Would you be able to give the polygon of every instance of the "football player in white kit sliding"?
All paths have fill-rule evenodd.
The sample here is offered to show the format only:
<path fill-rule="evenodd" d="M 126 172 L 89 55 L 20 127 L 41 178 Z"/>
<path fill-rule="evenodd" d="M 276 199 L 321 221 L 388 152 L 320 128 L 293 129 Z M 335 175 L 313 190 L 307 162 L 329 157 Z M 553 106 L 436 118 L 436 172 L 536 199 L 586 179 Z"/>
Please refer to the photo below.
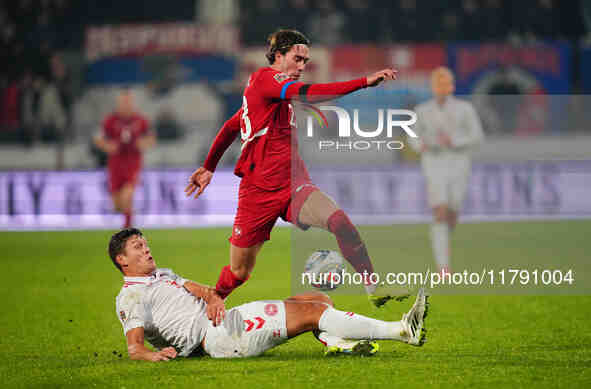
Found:
<path fill-rule="evenodd" d="M 225 311 L 223 301 L 213 288 L 182 278 L 169 269 L 157 268 L 149 247 L 140 230 L 129 227 L 113 235 L 109 244 L 109 254 L 114 265 L 124 274 L 124 284 L 116 300 L 116 311 L 126 336 L 130 359 L 162 361 L 182 356 L 208 355 L 217 358 L 245 357 L 258 355 L 269 349 L 305 332 L 313 332 L 317 339 L 327 346 L 326 354 L 345 353 L 368 355 L 377 352 L 377 344 L 371 340 L 382 339 L 394 340 L 420 347 L 425 341 L 424 321 L 428 309 L 427 297 L 421 288 L 413 307 L 398 321 L 387 322 L 335 309 L 329 297 L 321 293 L 312 293 L 291 297 L 285 300 L 271 300 L 251 302 Z M 153 351 L 144 345 L 145 339 L 157 350 Z"/>
<path fill-rule="evenodd" d="M 439 269 L 442 274 L 450 273 L 450 234 L 456 226 L 460 209 L 466 193 L 471 169 L 471 159 L 470 154 L 473 148 L 484 140 L 481 123 L 475 110 L 471 103 L 454 97 L 455 86 L 453 73 L 447 67 L 439 67 L 432 72 L 431 83 L 434 98 L 416 107 L 417 121 L 414 128 L 419 138 L 409 138 L 411 146 L 421 154 L 421 163 L 427 186 L 428 201 L 433 213 L 433 222 L 431 226 L 431 239 L 434 256 Z"/>

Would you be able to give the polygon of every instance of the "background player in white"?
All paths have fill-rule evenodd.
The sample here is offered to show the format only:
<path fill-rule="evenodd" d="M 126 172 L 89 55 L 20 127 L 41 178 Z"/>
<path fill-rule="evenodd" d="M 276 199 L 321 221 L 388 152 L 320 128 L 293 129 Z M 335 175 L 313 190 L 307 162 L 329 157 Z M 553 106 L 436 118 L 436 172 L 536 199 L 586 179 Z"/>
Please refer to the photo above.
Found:
<path fill-rule="evenodd" d="M 431 81 L 434 98 L 416 107 L 417 121 L 414 128 L 419 138 L 409 138 L 411 146 L 421 154 L 421 166 L 427 182 L 428 201 L 433 213 L 434 220 L 431 227 L 431 237 L 433 252 L 440 272 L 448 274 L 450 265 L 450 234 L 456 226 L 458 216 L 467 188 L 471 167 L 471 159 L 470 154 L 474 146 L 482 142 L 484 138 L 481 124 L 476 112 L 471 103 L 454 97 L 455 86 L 453 73 L 447 67 L 439 67 L 433 71 Z"/>
<path fill-rule="evenodd" d="M 149 247 L 140 230 L 131 228 L 113 234 L 109 244 L 109 254 L 114 264 L 124 274 L 124 284 L 116 300 L 116 311 L 126 335 L 130 358 L 154 361 L 168 360 L 177 356 L 208 355 L 221 358 L 244 357 L 257 355 L 302 333 L 313 331 L 329 349 L 343 351 L 340 345 L 345 343 L 354 348 L 365 350 L 370 353 L 375 351 L 369 342 L 346 342 L 342 339 L 391 339 L 418 346 L 425 342 L 424 318 L 427 312 L 427 299 L 422 288 L 411 310 L 398 322 L 387 322 L 333 309 L 331 300 L 323 294 L 313 293 L 292 297 L 283 301 L 277 300 L 258 301 L 242 305 L 229 310 L 223 318 L 223 302 L 214 289 L 182 278 L 169 269 L 157 268 Z M 152 351 L 144 345 L 145 339 L 159 351 Z"/>

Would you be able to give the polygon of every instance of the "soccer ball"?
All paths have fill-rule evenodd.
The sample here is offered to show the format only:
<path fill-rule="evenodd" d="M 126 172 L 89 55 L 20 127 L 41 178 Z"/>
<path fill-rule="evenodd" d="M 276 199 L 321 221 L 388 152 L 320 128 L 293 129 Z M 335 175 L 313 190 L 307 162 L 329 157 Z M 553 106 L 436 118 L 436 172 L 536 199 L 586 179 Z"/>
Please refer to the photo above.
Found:
<path fill-rule="evenodd" d="M 340 283 L 342 273 L 345 268 L 344 260 L 339 252 L 328 250 L 317 250 L 309 256 L 305 264 L 304 275 L 303 280 L 314 287 L 324 291 L 336 289 Z"/>

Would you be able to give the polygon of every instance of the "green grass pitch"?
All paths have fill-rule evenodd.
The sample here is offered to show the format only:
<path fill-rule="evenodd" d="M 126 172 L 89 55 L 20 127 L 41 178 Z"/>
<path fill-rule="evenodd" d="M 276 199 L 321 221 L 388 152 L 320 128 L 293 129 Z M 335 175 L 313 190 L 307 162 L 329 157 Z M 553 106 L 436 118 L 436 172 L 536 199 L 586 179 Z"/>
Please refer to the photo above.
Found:
<path fill-rule="evenodd" d="M 382 340 L 379 354 L 370 358 L 345 357 L 323 358 L 323 347 L 308 333 L 259 357 L 239 360 L 183 359 L 160 363 L 132 361 L 127 358 L 125 340 L 115 313 L 114 300 L 122 284 L 121 276 L 107 258 L 106 247 L 111 231 L 55 232 L 0 233 L 0 248 L 3 277 L 0 323 L 0 387 L 45 388 L 107 387 L 112 388 L 222 388 L 309 387 L 325 388 L 392 387 L 531 387 L 591 387 L 591 296 L 461 296 L 432 295 L 428 322 L 428 342 L 422 349 Z M 453 240 L 455 257 L 487 256 L 503 258 L 528 254 L 574 256 L 589 255 L 591 228 L 590 221 L 470 224 L 460 226 Z M 220 267 L 228 262 L 228 228 L 166 231 L 145 231 L 159 267 L 170 267 L 183 276 L 209 284 L 215 283 Z M 288 297 L 290 291 L 290 229 L 277 228 L 261 253 L 254 273 L 248 283 L 236 291 L 226 303 L 231 307 L 251 300 Z M 427 225 L 393 226 L 402 261 L 430 256 Z M 382 319 L 398 320 L 411 302 L 391 303 L 381 310 L 371 307 L 364 296 L 334 296 L 337 307 Z M 538 240 L 514 238 L 534 229 Z M 541 242 L 551 242 L 555 250 L 539 250 Z M 504 236 L 502 244 L 486 244 L 497 236 Z M 363 228 L 363 234 L 371 234 L 371 228 Z"/>

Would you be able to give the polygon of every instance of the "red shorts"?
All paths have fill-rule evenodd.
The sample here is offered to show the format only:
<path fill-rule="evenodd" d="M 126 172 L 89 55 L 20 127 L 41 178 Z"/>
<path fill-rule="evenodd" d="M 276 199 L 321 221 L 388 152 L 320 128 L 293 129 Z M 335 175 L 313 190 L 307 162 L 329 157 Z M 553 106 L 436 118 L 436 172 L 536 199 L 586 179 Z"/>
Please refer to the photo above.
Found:
<path fill-rule="evenodd" d="M 291 185 L 276 191 L 269 191 L 256 187 L 243 179 L 240 184 L 238 206 L 231 237 L 229 239 L 230 243 L 238 247 L 247 248 L 270 239 L 270 232 L 279 217 L 305 230 L 310 227 L 298 222 L 297 217 L 305 201 L 312 192 L 320 190 L 309 181 L 293 189 Z"/>
<path fill-rule="evenodd" d="M 109 176 L 109 188 L 112 194 L 119 191 L 127 184 L 131 184 L 133 186 L 135 186 L 138 180 L 140 168 L 128 169 L 114 169 L 108 168 Z"/>

